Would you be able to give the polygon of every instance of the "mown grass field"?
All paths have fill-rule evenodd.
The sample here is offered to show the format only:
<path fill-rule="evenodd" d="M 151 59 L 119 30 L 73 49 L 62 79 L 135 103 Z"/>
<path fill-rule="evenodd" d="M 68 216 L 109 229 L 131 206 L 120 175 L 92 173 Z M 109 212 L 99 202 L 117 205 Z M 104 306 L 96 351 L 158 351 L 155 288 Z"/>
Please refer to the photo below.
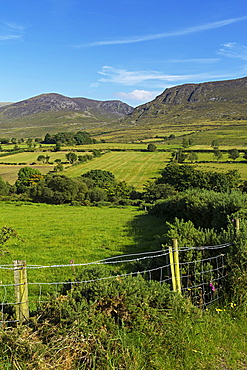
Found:
<path fill-rule="evenodd" d="M 64 171 L 67 176 L 76 177 L 90 170 L 99 169 L 112 172 L 118 181 L 126 181 L 127 184 L 132 185 L 140 191 L 147 180 L 157 177 L 161 169 L 164 168 L 171 155 L 170 153 L 150 152 L 111 152 L 105 154 L 101 157 L 95 159 L 84 164 L 73 166 Z"/>
<path fill-rule="evenodd" d="M 60 160 L 65 161 L 66 159 L 65 154 L 66 156 L 67 152 L 48 152 L 39 151 L 35 152 L 25 152 L 8 155 L 9 156 L 0 157 L 0 162 L 5 163 L 20 163 L 24 162 L 28 164 L 34 162 L 37 164 L 42 163 L 37 160 L 38 156 L 42 155 L 47 156 L 49 156 L 49 162 L 54 162 L 56 158 L 57 159 L 62 159 Z"/>
<path fill-rule="evenodd" d="M 0 175 L 4 181 L 6 181 L 13 185 L 17 179 L 19 170 L 23 167 L 25 167 L 25 165 L 0 165 Z M 48 165 L 33 165 L 32 168 L 38 169 L 43 175 L 47 174 L 50 170 L 52 170 L 54 166 Z"/>

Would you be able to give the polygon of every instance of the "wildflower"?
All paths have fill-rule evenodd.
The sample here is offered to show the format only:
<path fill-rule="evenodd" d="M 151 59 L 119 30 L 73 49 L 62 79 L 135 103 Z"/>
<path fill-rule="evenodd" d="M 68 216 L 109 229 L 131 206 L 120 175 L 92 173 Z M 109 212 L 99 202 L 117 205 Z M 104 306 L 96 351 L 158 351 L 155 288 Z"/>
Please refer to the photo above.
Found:
<path fill-rule="evenodd" d="M 216 289 L 213 284 L 211 280 L 209 285 L 212 291 L 216 291 Z"/>

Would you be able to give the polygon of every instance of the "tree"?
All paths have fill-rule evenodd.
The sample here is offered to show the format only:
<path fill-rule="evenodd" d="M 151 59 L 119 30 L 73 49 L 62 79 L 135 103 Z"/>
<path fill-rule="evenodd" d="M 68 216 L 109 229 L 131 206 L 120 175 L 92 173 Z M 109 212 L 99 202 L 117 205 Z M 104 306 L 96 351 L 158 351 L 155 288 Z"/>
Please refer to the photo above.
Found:
<path fill-rule="evenodd" d="M 100 157 L 102 155 L 101 150 L 97 149 L 93 149 L 92 152 L 93 156 L 96 157 Z"/>
<path fill-rule="evenodd" d="M 168 137 L 169 140 L 172 140 L 176 138 L 175 134 L 170 134 Z"/>
<path fill-rule="evenodd" d="M 188 140 L 189 146 L 193 145 L 194 141 L 194 139 L 193 138 L 189 138 Z"/>
<path fill-rule="evenodd" d="M 185 149 L 186 148 L 190 145 L 189 144 L 188 140 L 184 137 L 182 140 L 182 145 Z"/>
<path fill-rule="evenodd" d="M 59 172 L 63 171 L 64 168 L 62 164 L 60 163 L 59 163 L 55 166 L 54 167 L 54 172 Z"/>
<path fill-rule="evenodd" d="M 180 163 L 184 162 L 187 157 L 187 156 L 184 152 L 183 154 L 183 150 L 181 149 L 178 150 L 172 153 L 173 161 L 178 162 L 176 163 Z"/>
<path fill-rule="evenodd" d="M 57 152 L 61 150 L 61 144 L 62 146 L 61 142 L 57 141 L 53 150 L 55 151 L 53 152 Z"/>
<path fill-rule="evenodd" d="M 217 139 L 213 139 L 215 140 L 212 140 L 211 145 L 211 147 L 215 148 L 213 149 L 218 149 L 219 145 L 219 141 Z"/>
<path fill-rule="evenodd" d="M 218 162 L 222 157 L 222 153 L 219 149 L 215 149 L 213 153 L 215 154 L 213 154 L 214 156 L 217 160 Z"/>
<path fill-rule="evenodd" d="M 150 152 L 154 152 L 156 149 L 156 145 L 152 143 L 149 143 L 147 147 L 147 150 Z"/>
<path fill-rule="evenodd" d="M 66 159 L 71 163 L 69 164 L 74 164 L 72 163 L 76 162 L 77 158 L 77 156 L 74 152 L 70 152 L 66 154 Z"/>
<path fill-rule="evenodd" d="M 0 177 L 0 195 L 4 195 L 8 194 L 9 188 L 10 186 L 3 180 L 1 176 Z"/>
<path fill-rule="evenodd" d="M 20 169 L 18 173 L 18 179 L 17 179 L 15 184 L 17 188 L 17 193 L 24 193 L 31 185 L 35 184 L 40 181 L 43 177 L 43 176 L 40 172 L 40 171 L 31 167 L 24 167 Z"/>
<path fill-rule="evenodd" d="M 168 164 L 162 172 L 162 176 L 156 180 L 157 185 L 160 183 L 164 184 L 164 183 L 173 185 L 175 189 L 179 191 L 183 191 L 192 188 L 198 188 L 202 189 L 213 190 L 217 192 L 227 192 L 237 187 L 240 180 L 240 175 L 236 170 L 225 173 L 211 172 L 205 172 L 194 168 L 188 165 L 179 165 L 175 163 L 170 163 L 172 164 Z"/>
<path fill-rule="evenodd" d="M 239 151 L 235 148 L 234 149 L 230 149 L 228 152 L 228 155 L 230 159 L 236 160 L 240 155 Z"/>
<path fill-rule="evenodd" d="M 59 204 L 68 203 L 74 201 L 83 201 L 88 193 L 88 188 L 86 184 L 82 181 L 77 179 L 70 179 L 65 176 L 56 174 L 52 176 L 50 175 L 46 176 L 45 178 L 35 185 L 31 187 L 29 191 L 29 195 L 33 201 L 37 202 L 41 202 L 53 204 Z"/>
<path fill-rule="evenodd" d="M 197 160 L 198 160 L 198 156 L 197 153 L 193 152 L 195 151 L 190 151 L 192 152 L 188 153 L 187 158 L 189 161 L 193 162 Z"/>
<path fill-rule="evenodd" d="M 42 162 L 44 163 L 46 159 L 45 155 L 40 155 L 37 157 L 37 161 Z"/>
<path fill-rule="evenodd" d="M 149 202 L 153 202 L 159 199 L 165 199 L 172 195 L 174 195 L 176 192 L 175 188 L 172 185 L 168 184 L 157 184 L 154 182 L 149 180 L 144 186 L 144 197 L 145 201 Z"/>

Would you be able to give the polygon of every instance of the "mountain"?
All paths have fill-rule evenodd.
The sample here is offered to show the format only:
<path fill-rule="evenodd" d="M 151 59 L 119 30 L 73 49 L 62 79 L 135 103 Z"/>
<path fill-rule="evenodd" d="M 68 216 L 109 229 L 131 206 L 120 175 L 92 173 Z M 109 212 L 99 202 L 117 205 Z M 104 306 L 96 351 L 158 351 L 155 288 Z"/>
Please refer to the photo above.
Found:
<path fill-rule="evenodd" d="M 0 107 L 12 104 L 13 103 L 7 102 L 0 102 Z"/>
<path fill-rule="evenodd" d="M 112 120 L 123 116 L 132 112 L 133 108 L 126 104 L 120 101 L 99 101 L 83 98 L 71 98 L 55 93 L 51 93 L 49 94 L 44 94 L 22 101 L 4 106 L 0 108 L 0 122 L 6 120 L 17 119 L 20 117 L 28 116 L 48 112 L 58 112 L 62 111 L 71 112 L 79 112 L 87 117 L 96 118 L 100 117 L 100 118 L 104 117 L 108 120 Z"/>
<path fill-rule="evenodd" d="M 216 121 L 243 120 L 247 120 L 247 77 L 231 80 L 208 82 L 196 84 L 186 84 L 166 89 L 163 93 L 150 102 L 135 108 L 133 112 L 126 117 L 121 121 L 120 125 L 165 125 L 177 125 L 181 124 L 186 125 L 203 122 Z"/>

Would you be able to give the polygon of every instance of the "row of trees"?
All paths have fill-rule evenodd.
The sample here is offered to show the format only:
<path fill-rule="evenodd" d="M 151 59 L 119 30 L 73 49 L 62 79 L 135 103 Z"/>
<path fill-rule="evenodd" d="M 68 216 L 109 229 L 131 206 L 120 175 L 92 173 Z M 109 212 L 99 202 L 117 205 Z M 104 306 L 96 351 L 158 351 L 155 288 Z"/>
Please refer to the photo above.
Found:
<path fill-rule="evenodd" d="M 176 163 L 181 163 L 185 161 L 186 159 L 192 162 L 196 161 L 198 160 L 198 156 L 196 152 L 194 151 L 190 151 L 189 153 L 185 153 L 181 148 L 177 150 L 172 152 L 172 160 L 178 162 Z M 240 153 L 238 149 L 234 148 L 229 150 L 228 151 L 228 158 L 235 161 L 236 159 L 240 157 Z M 218 161 L 222 158 L 223 154 L 224 153 L 217 148 L 214 148 L 213 154 L 214 158 Z M 243 154 L 243 159 L 247 159 L 247 150 L 245 150 Z"/>
<path fill-rule="evenodd" d="M 50 135 L 48 132 L 45 136 L 43 143 L 48 144 L 58 144 L 75 145 L 92 144 L 97 143 L 95 139 L 91 137 L 91 134 L 85 131 L 79 131 L 75 133 L 71 132 L 60 132 L 54 135 Z"/>

